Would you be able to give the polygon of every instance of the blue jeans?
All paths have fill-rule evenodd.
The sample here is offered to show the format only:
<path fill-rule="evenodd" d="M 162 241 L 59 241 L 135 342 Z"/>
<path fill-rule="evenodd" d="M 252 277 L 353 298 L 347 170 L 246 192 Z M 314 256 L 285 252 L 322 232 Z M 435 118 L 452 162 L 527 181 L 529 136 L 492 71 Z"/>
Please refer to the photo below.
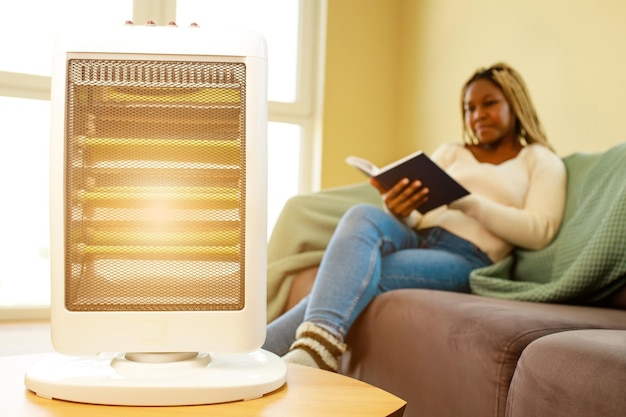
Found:
<path fill-rule="evenodd" d="M 434 228 L 416 231 L 407 227 L 401 222 L 381 209 L 367 204 L 359 204 L 349 209 L 340 221 L 325 251 L 311 294 L 294 307 L 268 325 L 266 341 L 263 348 L 282 356 L 294 341 L 296 328 L 304 321 L 315 323 L 342 340 L 358 316 L 376 296 L 391 290 L 406 288 L 420 288 L 462 292 L 469 292 L 469 275 L 471 270 L 493 263 L 488 256 L 473 244 L 441 228 Z"/>

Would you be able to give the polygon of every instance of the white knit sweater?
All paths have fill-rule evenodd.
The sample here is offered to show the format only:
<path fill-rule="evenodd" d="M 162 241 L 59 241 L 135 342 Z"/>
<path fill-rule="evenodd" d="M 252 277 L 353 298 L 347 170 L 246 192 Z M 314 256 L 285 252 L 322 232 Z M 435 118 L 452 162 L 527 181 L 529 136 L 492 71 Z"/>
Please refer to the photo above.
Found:
<path fill-rule="evenodd" d="M 416 211 L 404 220 L 409 226 L 421 229 L 439 226 L 479 247 L 495 262 L 503 258 L 516 246 L 532 249 L 540 249 L 549 244 L 558 230 L 563 216 L 566 194 L 566 172 L 563 162 L 558 156 L 542 145 L 534 144 L 525 147 L 515 158 L 497 165 L 477 161 L 471 152 L 461 144 L 447 144 L 438 148 L 431 157 L 470 192 L 471 194 L 445 207 L 433 210 L 422 216 Z"/>

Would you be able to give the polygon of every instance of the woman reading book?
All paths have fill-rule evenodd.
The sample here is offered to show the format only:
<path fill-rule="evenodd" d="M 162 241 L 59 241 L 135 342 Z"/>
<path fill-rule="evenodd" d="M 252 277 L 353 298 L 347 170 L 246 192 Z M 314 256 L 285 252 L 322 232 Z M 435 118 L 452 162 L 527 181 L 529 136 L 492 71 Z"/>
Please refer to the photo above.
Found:
<path fill-rule="evenodd" d="M 378 294 L 401 288 L 424 288 L 469 293 L 469 275 L 472 270 L 502 260 L 516 247 L 539 249 L 549 244 L 557 232 L 561 222 L 565 203 L 566 175 L 564 165 L 548 142 L 522 79 L 514 69 L 503 63 L 475 72 L 461 90 L 461 107 L 464 124 L 463 143 L 442 145 L 432 155 L 432 159 L 471 193 L 441 208 L 421 214 L 416 210 L 428 199 L 429 191 L 418 179 L 412 182 L 405 178 L 387 189 L 373 179 L 369 180 L 382 195 L 384 209 L 365 204 L 358 204 L 350 208 L 341 219 L 325 251 L 310 295 L 268 325 L 266 349 L 282 356 L 285 361 L 337 371 L 339 357 L 346 349 L 344 338 L 357 317 Z"/>

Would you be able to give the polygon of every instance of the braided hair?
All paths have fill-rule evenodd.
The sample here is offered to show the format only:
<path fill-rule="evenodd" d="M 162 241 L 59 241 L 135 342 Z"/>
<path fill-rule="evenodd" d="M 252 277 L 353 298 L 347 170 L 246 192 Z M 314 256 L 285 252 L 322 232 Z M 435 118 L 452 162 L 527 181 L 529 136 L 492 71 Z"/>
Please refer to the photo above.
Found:
<path fill-rule="evenodd" d="M 514 114 L 516 121 L 516 132 L 522 145 L 537 143 L 554 150 L 548 141 L 545 133 L 529 95 L 525 84 L 518 72 L 508 65 L 504 63 L 498 63 L 490 67 L 478 69 L 463 86 L 461 97 L 461 105 L 463 120 L 465 120 L 465 111 L 464 100 L 466 92 L 469 87 L 474 81 L 483 79 L 491 82 L 501 89 Z M 464 141 L 468 144 L 476 144 L 477 140 L 470 128 L 463 121 L 463 135 Z"/>

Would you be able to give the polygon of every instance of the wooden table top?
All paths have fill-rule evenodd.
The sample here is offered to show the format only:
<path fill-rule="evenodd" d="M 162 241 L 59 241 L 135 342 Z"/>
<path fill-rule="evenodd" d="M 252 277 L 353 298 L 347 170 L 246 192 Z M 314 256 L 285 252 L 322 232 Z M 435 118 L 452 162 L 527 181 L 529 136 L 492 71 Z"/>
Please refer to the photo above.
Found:
<path fill-rule="evenodd" d="M 44 358 L 46 354 L 26 355 L 0 357 L 0 416 L 23 417 L 82 417 L 143 416 L 147 417 L 172 416 L 180 417 L 193 416 L 218 416 L 223 417 L 236 416 L 307 417 L 358 416 L 363 417 L 402 416 L 406 402 L 385 391 L 355 379 L 334 373 L 297 365 L 288 364 L 287 382 L 281 388 L 258 399 L 220 404 L 189 406 L 163 407 L 138 407 L 83 404 L 42 398 L 29 391 L 24 384 L 25 370 L 35 362 Z"/>

